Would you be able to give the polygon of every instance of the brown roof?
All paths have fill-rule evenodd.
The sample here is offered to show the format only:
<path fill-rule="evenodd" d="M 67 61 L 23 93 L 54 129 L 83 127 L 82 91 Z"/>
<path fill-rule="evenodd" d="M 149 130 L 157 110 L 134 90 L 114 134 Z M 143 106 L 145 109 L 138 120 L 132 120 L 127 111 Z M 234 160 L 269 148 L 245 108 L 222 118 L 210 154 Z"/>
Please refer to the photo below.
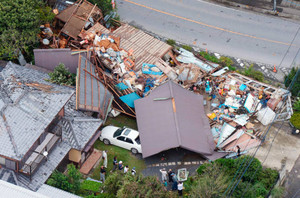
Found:
<path fill-rule="evenodd" d="M 74 4 L 70 6 L 57 15 L 56 18 L 66 23 L 62 30 L 60 30 L 72 38 L 76 39 L 79 34 L 84 26 L 88 20 L 89 16 L 93 18 L 95 22 L 101 19 L 103 15 L 102 14 L 101 10 L 96 6 L 92 4 L 85 0 L 84 1 L 80 1 L 78 4 Z"/>
<path fill-rule="evenodd" d="M 146 97 L 134 101 L 135 105 L 136 114 L 142 149 L 142 153 L 144 158 L 172 148 L 181 147 L 201 154 L 206 157 L 215 155 L 214 150 L 215 146 L 208 119 L 204 110 L 203 99 L 203 95 L 197 95 L 192 92 L 186 90 L 179 85 L 172 82 L 173 81 L 169 81 L 155 89 Z"/>
<path fill-rule="evenodd" d="M 120 42 L 120 48 L 122 48 L 128 51 L 128 50 L 133 49 L 133 54 L 136 58 L 135 63 L 135 70 L 137 71 L 141 69 L 143 63 L 155 64 L 158 60 L 160 58 L 164 56 L 172 47 L 169 45 L 138 29 L 127 24 L 124 24 L 121 26 L 112 33 L 112 35 L 119 37 L 121 37 Z"/>

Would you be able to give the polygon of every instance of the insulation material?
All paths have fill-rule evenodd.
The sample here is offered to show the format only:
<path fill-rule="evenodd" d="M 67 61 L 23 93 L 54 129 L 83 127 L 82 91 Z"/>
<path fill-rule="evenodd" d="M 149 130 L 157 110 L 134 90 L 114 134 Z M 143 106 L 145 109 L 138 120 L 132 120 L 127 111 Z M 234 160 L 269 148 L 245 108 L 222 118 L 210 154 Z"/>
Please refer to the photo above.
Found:
<path fill-rule="evenodd" d="M 276 114 L 273 110 L 268 107 L 267 107 L 263 109 L 262 108 L 259 112 L 258 110 L 257 116 L 257 120 L 259 120 L 263 125 L 267 125 L 271 123 L 274 119 L 276 115 Z"/>
<path fill-rule="evenodd" d="M 218 146 L 227 138 L 232 134 L 235 129 L 236 128 L 230 125 L 225 122 L 223 125 L 223 126 L 221 130 L 220 138 L 219 138 L 217 146 Z"/>

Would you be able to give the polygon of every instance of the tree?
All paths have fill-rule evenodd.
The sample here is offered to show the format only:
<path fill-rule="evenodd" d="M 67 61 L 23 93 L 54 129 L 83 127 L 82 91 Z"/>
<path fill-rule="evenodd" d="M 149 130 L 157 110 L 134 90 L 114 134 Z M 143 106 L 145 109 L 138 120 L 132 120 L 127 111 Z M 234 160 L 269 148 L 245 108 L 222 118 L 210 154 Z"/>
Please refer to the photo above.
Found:
<path fill-rule="evenodd" d="M 80 188 L 80 184 L 81 174 L 77 168 L 72 164 L 69 164 L 67 167 L 68 170 L 66 175 L 56 170 L 54 172 L 50 177 L 47 182 L 47 184 L 61 189 L 72 193 L 76 193 L 78 192 Z"/>
<path fill-rule="evenodd" d="M 300 79 L 299 68 L 293 67 L 287 76 L 285 76 L 285 87 L 288 88 L 293 80 L 295 76 L 297 73 L 298 71 L 298 75 L 297 77 L 293 83 L 293 85 L 291 85 L 290 90 L 293 96 L 298 96 L 298 95 L 300 91 Z"/>
<path fill-rule="evenodd" d="M 61 63 L 56 67 L 55 67 L 54 71 L 49 73 L 50 79 L 48 79 L 48 81 L 61 85 L 71 85 L 69 86 L 75 85 L 76 75 L 69 72 L 68 70 L 63 63 Z"/>
<path fill-rule="evenodd" d="M 170 198 L 174 197 L 174 195 L 166 190 L 160 181 L 159 181 L 157 177 L 143 177 L 143 176 L 139 174 L 135 176 L 134 176 L 130 174 L 123 175 L 122 173 L 116 172 L 115 172 L 106 179 L 104 184 L 103 191 L 108 194 L 114 195 L 118 198 L 126 198 L 137 197 L 154 198 L 159 197 L 166 198 Z"/>
<path fill-rule="evenodd" d="M 39 31 L 39 14 L 37 8 L 42 5 L 42 1 L 36 0 L 2 0 L 0 4 L 0 43 L 1 41 L 0 50 L 0 59 L 4 59 L 11 60 L 16 59 L 18 55 L 18 50 L 21 50 L 22 52 L 29 53 L 30 47 L 37 43 L 37 35 Z"/>
<path fill-rule="evenodd" d="M 94 4 L 98 4 L 97 5 L 101 10 L 103 14 L 103 16 L 107 15 L 108 14 L 113 10 L 111 2 L 111 0 L 87 0 L 90 2 Z"/>
<path fill-rule="evenodd" d="M 203 171 L 202 175 L 197 176 L 197 180 L 196 184 L 191 187 L 190 193 L 190 197 L 193 198 L 199 198 L 197 197 L 204 198 L 211 198 L 220 197 L 225 191 L 229 184 L 229 179 L 228 175 L 225 174 L 223 168 L 219 165 L 215 163 L 214 163 L 210 165 L 212 166 L 207 166 Z"/>

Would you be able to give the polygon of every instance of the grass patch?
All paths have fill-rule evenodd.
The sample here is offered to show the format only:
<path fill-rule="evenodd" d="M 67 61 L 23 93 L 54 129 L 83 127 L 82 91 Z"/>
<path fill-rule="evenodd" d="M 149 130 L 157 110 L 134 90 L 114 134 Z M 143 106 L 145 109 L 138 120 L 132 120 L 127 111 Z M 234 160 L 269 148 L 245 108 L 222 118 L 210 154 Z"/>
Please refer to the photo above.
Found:
<path fill-rule="evenodd" d="M 124 166 L 128 165 L 130 170 L 134 167 L 136 167 L 137 174 L 138 173 L 139 173 L 144 169 L 146 168 L 146 165 L 144 161 L 145 160 L 139 159 L 128 150 L 112 145 L 106 145 L 102 142 L 99 140 L 97 140 L 94 145 L 94 149 L 95 148 L 99 150 L 107 150 L 108 152 L 108 160 L 107 173 L 106 177 L 108 177 L 111 173 L 109 172 L 113 169 L 113 164 L 112 164 L 114 156 L 116 156 L 118 161 L 122 161 Z M 91 176 L 94 179 L 100 180 L 100 167 L 103 163 L 103 161 L 101 161 L 97 168 L 96 167 Z"/>
<path fill-rule="evenodd" d="M 121 127 L 121 128 L 125 126 L 129 128 L 131 128 L 137 130 L 137 126 L 136 119 L 126 115 L 122 114 L 120 114 L 120 115 L 114 118 L 108 117 L 108 119 L 106 121 L 105 126 L 111 125 L 119 127 Z"/>
<path fill-rule="evenodd" d="M 192 51 L 192 47 L 188 45 L 182 45 L 181 47 L 186 50 L 191 51 Z"/>
<path fill-rule="evenodd" d="M 202 51 L 198 53 L 201 54 L 199 55 L 203 57 L 207 60 L 215 63 L 220 63 L 219 59 L 215 56 L 214 55 L 210 55 L 209 53 Z"/>
<path fill-rule="evenodd" d="M 171 39 L 169 39 L 165 42 L 168 44 L 174 47 L 176 43 L 175 40 Z"/>
<path fill-rule="evenodd" d="M 261 81 L 259 82 L 264 82 L 264 76 L 262 72 L 258 71 L 253 68 L 253 64 L 252 64 L 249 66 L 250 67 L 243 70 L 239 72 L 244 75 L 255 79 L 256 80 Z"/>
<path fill-rule="evenodd" d="M 93 181 L 88 180 L 84 180 L 81 184 L 81 190 L 84 190 L 88 192 L 99 192 L 101 186 L 104 186 L 102 185 L 104 184 Z"/>

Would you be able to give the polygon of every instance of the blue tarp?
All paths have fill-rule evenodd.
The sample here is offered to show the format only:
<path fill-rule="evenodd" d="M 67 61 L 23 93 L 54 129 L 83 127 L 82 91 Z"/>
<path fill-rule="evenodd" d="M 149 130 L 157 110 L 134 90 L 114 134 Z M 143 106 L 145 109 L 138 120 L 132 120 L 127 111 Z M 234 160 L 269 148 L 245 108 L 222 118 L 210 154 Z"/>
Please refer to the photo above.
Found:
<path fill-rule="evenodd" d="M 142 67 L 142 71 L 144 74 L 157 75 L 161 75 L 164 73 L 162 72 L 156 72 L 151 70 L 151 68 L 156 67 L 158 66 L 151 64 L 143 63 Z M 144 67 L 147 66 L 150 68 L 146 70 Z"/>
<path fill-rule="evenodd" d="M 141 98 L 141 97 L 134 92 L 129 94 L 128 94 L 120 97 L 120 99 L 130 107 L 134 108 L 134 101 Z"/>
<path fill-rule="evenodd" d="M 123 83 L 120 83 L 115 86 L 121 90 L 124 90 L 128 88 L 128 86 Z"/>

